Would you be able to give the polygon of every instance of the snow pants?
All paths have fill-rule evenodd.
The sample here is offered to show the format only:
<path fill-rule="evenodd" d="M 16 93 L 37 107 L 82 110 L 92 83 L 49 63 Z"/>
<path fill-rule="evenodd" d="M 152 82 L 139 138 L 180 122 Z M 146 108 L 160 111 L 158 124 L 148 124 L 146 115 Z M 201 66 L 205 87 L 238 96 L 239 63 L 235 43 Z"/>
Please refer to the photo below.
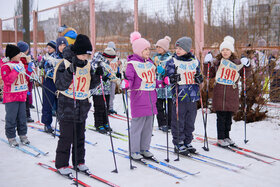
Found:
<path fill-rule="evenodd" d="M 109 110 L 113 110 L 113 102 L 115 97 L 116 83 L 115 82 L 111 82 L 110 87 L 111 85 L 110 90 L 110 99 L 109 106 Z"/>
<path fill-rule="evenodd" d="M 57 103 L 57 99 L 55 95 L 49 91 L 47 89 L 43 88 L 43 101 L 42 112 L 42 116 L 41 121 L 47 126 L 51 126 L 52 120 L 52 111 L 54 103 Z M 55 93 L 56 91 L 57 90 L 53 81 L 54 80 L 50 78 L 46 78 L 45 80 L 44 78 L 43 84 L 45 87 L 49 89 Z"/>
<path fill-rule="evenodd" d="M 132 117 L 131 124 L 130 136 L 131 144 L 131 151 L 132 153 L 137 152 L 148 150 L 150 149 L 150 146 L 152 134 L 153 124 L 154 116 L 143 116 L 145 117 L 133 118 Z"/>
<path fill-rule="evenodd" d="M 60 124 L 60 134 L 57 146 L 55 164 L 56 168 L 66 167 L 69 166 L 69 162 L 71 146 L 72 146 L 72 161 L 73 167 L 75 163 L 75 159 L 74 138 L 74 125 L 76 125 L 77 148 L 77 164 L 80 164 L 85 163 L 85 121 L 81 123 L 75 123 L 71 121 L 60 121 L 59 126 Z"/>
<path fill-rule="evenodd" d="M 99 126 L 103 126 L 108 123 L 105 109 L 105 105 L 103 97 L 103 95 L 93 95 L 94 109 L 94 115 L 95 127 L 98 128 Z M 105 95 L 107 106 L 107 111 L 109 107 L 109 105 L 110 95 Z"/>
<path fill-rule="evenodd" d="M 28 134 L 27 133 L 26 114 L 26 102 L 12 102 L 8 103 L 5 103 L 5 110 L 6 114 L 5 119 L 6 123 L 5 128 L 5 133 L 8 139 L 9 138 L 15 138 L 16 136 L 16 131 L 17 131 L 19 136 Z"/>
<path fill-rule="evenodd" d="M 162 99 L 158 98 L 157 101 L 156 105 L 158 113 L 157 115 L 158 127 L 160 127 L 168 125 L 168 127 L 171 127 L 172 110 L 172 98 L 168 99 L 168 124 L 166 124 L 166 117 L 167 119 L 165 104 L 166 106 L 165 101 L 165 99 Z"/>
<path fill-rule="evenodd" d="M 178 122 L 178 126 L 177 123 L 176 104 L 174 103 L 172 107 L 172 113 L 171 130 L 173 138 L 173 144 L 178 146 L 179 142 L 184 142 L 184 144 L 190 144 L 193 138 L 194 125 L 197 113 L 197 106 L 196 102 L 179 102 L 178 105 L 178 115 L 179 117 Z"/>
<path fill-rule="evenodd" d="M 232 117 L 232 112 L 226 111 L 216 111 L 217 119 L 217 133 L 218 139 L 221 139 L 230 138 L 229 135 L 230 129 L 231 131 Z"/>

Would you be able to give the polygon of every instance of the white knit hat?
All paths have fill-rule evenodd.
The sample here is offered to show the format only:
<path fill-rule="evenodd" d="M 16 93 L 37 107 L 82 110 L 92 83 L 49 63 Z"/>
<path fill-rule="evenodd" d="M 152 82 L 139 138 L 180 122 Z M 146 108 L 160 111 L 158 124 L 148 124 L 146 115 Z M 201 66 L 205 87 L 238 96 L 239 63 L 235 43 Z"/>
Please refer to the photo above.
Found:
<path fill-rule="evenodd" d="M 224 41 L 220 44 L 220 48 L 219 49 L 221 53 L 222 49 L 226 48 L 230 50 L 231 50 L 232 54 L 235 50 L 234 49 L 234 42 L 235 42 L 234 38 L 230 36 L 226 36 L 225 38 L 224 36 Z"/>
<path fill-rule="evenodd" d="M 165 52 L 169 51 L 169 45 L 171 41 L 171 38 L 169 36 L 165 36 L 164 38 L 157 41 L 156 46 L 158 46 L 164 49 L 164 51 L 167 51 Z"/>

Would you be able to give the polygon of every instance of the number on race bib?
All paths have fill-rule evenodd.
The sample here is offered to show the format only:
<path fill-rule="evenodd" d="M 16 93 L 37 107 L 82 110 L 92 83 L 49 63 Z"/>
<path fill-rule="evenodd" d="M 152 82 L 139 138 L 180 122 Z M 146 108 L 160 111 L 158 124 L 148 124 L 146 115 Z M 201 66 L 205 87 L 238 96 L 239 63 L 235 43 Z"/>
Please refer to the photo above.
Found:
<path fill-rule="evenodd" d="M 155 71 L 154 70 L 152 71 L 153 70 L 148 70 L 147 73 L 145 72 L 142 73 L 142 76 L 145 80 L 146 78 L 146 83 L 153 83 L 155 78 Z"/>
<path fill-rule="evenodd" d="M 84 77 L 83 76 L 81 81 L 81 77 L 79 77 L 77 78 L 78 82 L 76 91 L 78 91 L 85 92 L 84 87 L 85 89 L 86 82 L 86 78 Z M 82 85 L 83 84 L 80 90 L 79 89 L 80 85 L 80 81 Z"/>
<path fill-rule="evenodd" d="M 184 72 L 186 83 L 187 84 L 194 84 L 194 76 L 195 72 Z"/>
<path fill-rule="evenodd" d="M 15 85 L 16 86 L 17 86 L 21 84 L 21 85 L 24 84 L 24 75 L 22 74 L 18 74 L 20 75 L 16 78 Z"/>
<path fill-rule="evenodd" d="M 235 80 L 236 72 L 235 70 L 232 70 L 228 68 L 227 67 L 225 71 L 225 68 L 222 68 L 222 72 L 220 78 L 223 79 L 230 80 L 234 81 Z"/>

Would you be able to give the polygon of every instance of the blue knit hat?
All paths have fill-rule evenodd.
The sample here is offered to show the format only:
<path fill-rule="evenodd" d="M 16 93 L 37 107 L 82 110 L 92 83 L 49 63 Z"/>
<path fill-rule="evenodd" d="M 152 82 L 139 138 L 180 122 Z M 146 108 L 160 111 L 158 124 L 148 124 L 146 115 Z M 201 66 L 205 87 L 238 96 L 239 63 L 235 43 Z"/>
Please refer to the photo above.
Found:
<path fill-rule="evenodd" d="M 55 41 L 51 41 L 47 43 L 47 46 L 49 46 L 56 50 L 56 42 Z"/>
<path fill-rule="evenodd" d="M 20 52 L 26 52 L 29 48 L 29 47 L 27 43 L 23 41 L 19 41 L 17 44 L 18 48 L 19 46 Z"/>
<path fill-rule="evenodd" d="M 58 37 L 60 38 L 57 38 L 56 43 L 56 51 L 58 52 L 59 51 L 58 48 L 61 44 L 66 44 L 64 45 L 68 46 L 68 42 L 67 42 L 66 38 L 62 37 Z"/>

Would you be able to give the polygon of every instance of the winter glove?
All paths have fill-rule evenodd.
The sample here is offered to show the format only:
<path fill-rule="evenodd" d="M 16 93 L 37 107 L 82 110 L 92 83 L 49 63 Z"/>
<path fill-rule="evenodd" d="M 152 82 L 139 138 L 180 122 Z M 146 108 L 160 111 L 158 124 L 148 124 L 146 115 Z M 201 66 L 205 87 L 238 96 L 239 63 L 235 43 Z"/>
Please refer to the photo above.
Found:
<path fill-rule="evenodd" d="M 96 68 L 95 74 L 98 76 L 102 76 L 104 73 L 103 68 L 100 66 Z"/>
<path fill-rule="evenodd" d="M 162 82 L 166 85 L 169 85 L 170 84 L 170 80 L 168 76 L 167 76 L 163 79 L 164 81 Z"/>
<path fill-rule="evenodd" d="M 33 70 L 35 67 L 34 63 L 32 62 L 31 61 L 28 65 L 28 70 L 29 72 L 33 72 Z"/>
<path fill-rule="evenodd" d="M 14 68 L 18 73 L 19 71 L 19 73 L 24 71 L 24 68 L 21 66 L 17 64 L 16 65 L 15 63 Z"/>
<path fill-rule="evenodd" d="M 110 74 L 107 75 L 102 77 L 102 80 L 105 82 L 110 79 L 108 75 Z"/>
<path fill-rule="evenodd" d="M 241 62 L 244 66 L 249 67 L 250 65 L 250 60 L 249 62 L 248 58 L 244 57 L 242 58 L 241 58 L 240 62 L 241 60 Z"/>
<path fill-rule="evenodd" d="M 31 95 L 31 94 L 28 90 L 27 95 Z"/>
<path fill-rule="evenodd" d="M 121 73 L 117 72 L 116 75 L 116 77 L 121 79 Z"/>
<path fill-rule="evenodd" d="M 124 79 L 121 83 L 122 90 L 123 89 L 128 89 L 129 88 L 129 84 L 128 80 Z"/>
<path fill-rule="evenodd" d="M 203 81 L 203 77 L 201 73 L 197 74 L 199 73 L 197 71 L 196 74 L 194 76 L 194 80 L 196 84 L 201 84 Z"/>
<path fill-rule="evenodd" d="M 158 66 L 157 69 L 157 73 L 160 74 L 164 75 L 165 74 L 165 70 L 162 66 Z"/>
<path fill-rule="evenodd" d="M 168 78 L 170 79 L 170 83 L 173 84 L 177 83 L 177 82 L 181 81 L 181 79 L 180 74 L 173 74 Z"/>
<path fill-rule="evenodd" d="M 76 72 L 76 67 L 74 63 L 71 63 L 69 67 L 68 66 L 67 71 L 71 74 L 73 74 L 73 72 Z"/>
<path fill-rule="evenodd" d="M 213 57 L 211 53 L 209 53 L 205 56 L 204 60 L 204 64 L 208 64 L 209 62 L 212 63 L 213 61 Z"/>

